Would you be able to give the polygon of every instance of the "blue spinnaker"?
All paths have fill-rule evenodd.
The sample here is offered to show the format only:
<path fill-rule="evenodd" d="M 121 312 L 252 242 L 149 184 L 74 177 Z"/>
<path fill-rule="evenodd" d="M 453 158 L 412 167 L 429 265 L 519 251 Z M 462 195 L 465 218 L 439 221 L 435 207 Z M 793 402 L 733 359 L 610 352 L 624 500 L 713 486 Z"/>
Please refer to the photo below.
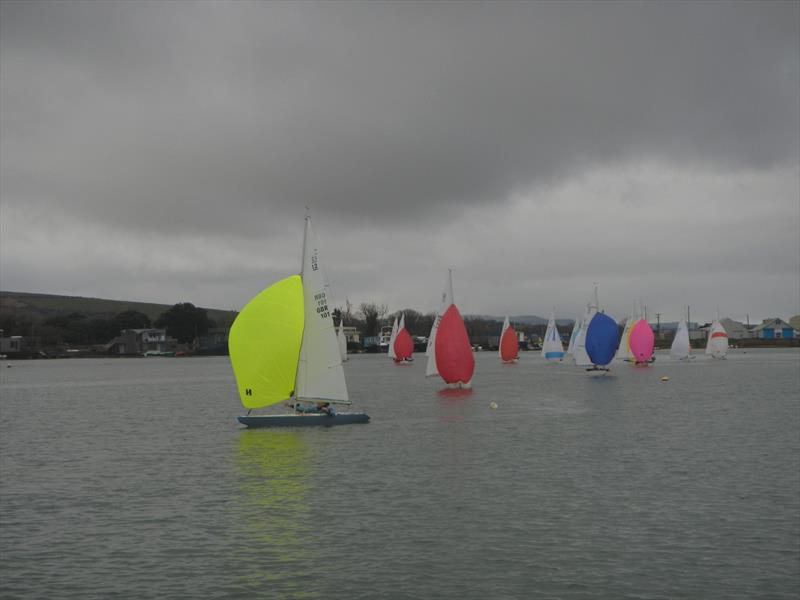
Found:
<path fill-rule="evenodd" d="M 602 313 L 596 313 L 592 318 L 587 329 L 585 347 L 588 355 L 593 364 L 597 366 L 605 366 L 612 362 L 619 343 L 619 333 L 617 324 L 613 319 Z"/>

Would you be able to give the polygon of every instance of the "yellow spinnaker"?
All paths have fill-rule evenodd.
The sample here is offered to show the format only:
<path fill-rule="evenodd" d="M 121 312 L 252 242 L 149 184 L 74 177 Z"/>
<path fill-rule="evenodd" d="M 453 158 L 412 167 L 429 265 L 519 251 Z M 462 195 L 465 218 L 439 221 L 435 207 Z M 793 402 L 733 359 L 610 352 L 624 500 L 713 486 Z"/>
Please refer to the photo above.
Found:
<path fill-rule="evenodd" d="M 304 326 L 304 307 L 302 282 L 299 275 L 293 275 L 276 283 L 262 291 L 245 306 L 234 321 L 229 334 L 229 352 L 242 404 L 246 408 L 260 408 L 286 400 L 294 389 L 296 372 Z"/>

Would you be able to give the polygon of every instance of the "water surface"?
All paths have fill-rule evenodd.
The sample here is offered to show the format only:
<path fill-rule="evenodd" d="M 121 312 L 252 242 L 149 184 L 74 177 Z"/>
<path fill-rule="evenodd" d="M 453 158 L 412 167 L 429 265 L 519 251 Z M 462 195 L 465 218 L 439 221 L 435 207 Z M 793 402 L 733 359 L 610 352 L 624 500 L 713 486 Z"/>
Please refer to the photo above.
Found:
<path fill-rule="evenodd" d="M 593 376 L 574 366 L 547 363 L 527 352 L 516 365 L 500 365 L 494 353 L 478 353 L 473 392 L 444 392 L 440 381 L 424 378 L 423 356 L 411 366 L 395 366 L 384 356 L 353 356 L 345 368 L 354 408 L 371 414 L 371 424 L 277 431 L 242 429 L 234 420 L 240 408 L 227 358 L 175 358 L 20 361 L 0 368 L 0 596 L 10 598 L 459 598 L 796 598 L 800 590 L 800 356 L 796 350 L 733 351 L 727 360 L 674 363 L 662 354 L 650 369 L 619 365 L 607 376 Z"/>

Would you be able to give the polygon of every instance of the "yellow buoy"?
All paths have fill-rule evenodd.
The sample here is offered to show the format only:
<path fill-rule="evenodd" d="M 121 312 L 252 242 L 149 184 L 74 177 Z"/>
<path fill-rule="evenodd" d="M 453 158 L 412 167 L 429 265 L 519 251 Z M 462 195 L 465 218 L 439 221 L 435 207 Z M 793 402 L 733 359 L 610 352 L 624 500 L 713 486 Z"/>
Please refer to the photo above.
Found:
<path fill-rule="evenodd" d="M 489 407 L 493 410 L 497 409 L 498 406 L 496 402 L 492 401 L 491 403 L 490 401 Z"/>

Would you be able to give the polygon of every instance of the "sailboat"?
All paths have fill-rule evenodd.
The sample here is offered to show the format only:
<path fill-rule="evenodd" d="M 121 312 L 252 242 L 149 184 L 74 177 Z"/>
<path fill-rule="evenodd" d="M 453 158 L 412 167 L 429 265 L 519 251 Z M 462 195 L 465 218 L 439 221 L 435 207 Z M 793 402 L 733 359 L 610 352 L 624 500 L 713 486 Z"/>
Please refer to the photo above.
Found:
<path fill-rule="evenodd" d="M 630 333 L 629 342 L 631 352 L 637 365 L 644 365 L 652 362 L 654 347 L 654 335 L 652 329 L 649 324 L 645 319 L 639 319 L 633 326 Z"/>
<path fill-rule="evenodd" d="M 691 348 L 688 328 L 686 320 L 682 317 L 680 321 L 670 349 L 670 357 L 675 360 L 684 360 L 690 358 Z"/>
<path fill-rule="evenodd" d="M 728 349 L 728 336 L 726 331 L 720 322 L 718 314 L 716 318 L 712 324 L 705 352 L 706 355 L 710 355 L 716 359 L 725 359 Z"/>
<path fill-rule="evenodd" d="M 513 363 L 518 361 L 519 357 L 519 344 L 515 330 L 510 324 L 509 317 L 506 315 L 501 333 L 498 352 L 501 361 L 505 363 Z"/>
<path fill-rule="evenodd" d="M 559 361 L 563 359 L 564 351 L 555 320 L 555 309 L 553 309 L 549 318 L 542 348 L 542 357 L 548 360 L 555 361 Z"/>
<path fill-rule="evenodd" d="M 398 321 L 397 317 L 394 317 L 391 333 L 388 344 L 388 350 L 387 348 L 389 358 L 396 359 L 396 354 L 394 348 L 395 339 L 396 339 L 398 331 Z"/>
<path fill-rule="evenodd" d="M 448 269 L 448 277 L 441 298 L 440 307 L 430 333 L 426 350 L 428 358 L 426 369 L 426 376 L 438 375 L 450 386 L 467 388 L 471 387 L 471 382 L 474 371 L 475 362 L 468 336 L 463 320 L 453 300 L 452 271 Z"/>
<path fill-rule="evenodd" d="M 607 367 L 613 360 L 619 341 L 619 329 L 615 320 L 601 312 L 597 312 L 592 316 L 586 331 L 585 350 L 593 366 L 589 370 L 599 370 L 608 371 Z"/>
<path fill-rule="evenodd" d="M 237 417 L 239 422 L 249 427 L 324 426 L 352 423 L 365 423 L 370 420 L 366 413 L 338 413 L 330 407 L 336 404 L 350 404 L 336 335 L 331 315 L 318 247 L 314 240 L 310 217 L 306 215 L 300 275 L 292 275 L 269 286 L 249 301 L 234 321 L 229 334 L 229 353 L 241 401 L 249 414 Z M 250 415 L 251 410 L 270 406 L 289 400 L 295 413 L 266 415 Z M 300 413 L 304 405 L 321 407 L 308 414 Z"/>
<path fill-rule="evenodd" d="M 347 353 L 347 344 L 346 337 L 343 331 L 343 316 L 340 320 L 339 327 L 337 331 L 337 340 L 340 352 L 340 357 L 342 362 L 346 362 L 348 360 Z"/>
<path fill-rule="evenodd" d="M 390 345 L 390 350 L 394 355 L 394 359 L 396 363 L 408 363 L 413 361 L 412 355 L 413 353 L 413 341 L 409 333 L 405 328 L 404 314 L 402 314 L 399 322 L 398 329 L 393 341 Z"/>

